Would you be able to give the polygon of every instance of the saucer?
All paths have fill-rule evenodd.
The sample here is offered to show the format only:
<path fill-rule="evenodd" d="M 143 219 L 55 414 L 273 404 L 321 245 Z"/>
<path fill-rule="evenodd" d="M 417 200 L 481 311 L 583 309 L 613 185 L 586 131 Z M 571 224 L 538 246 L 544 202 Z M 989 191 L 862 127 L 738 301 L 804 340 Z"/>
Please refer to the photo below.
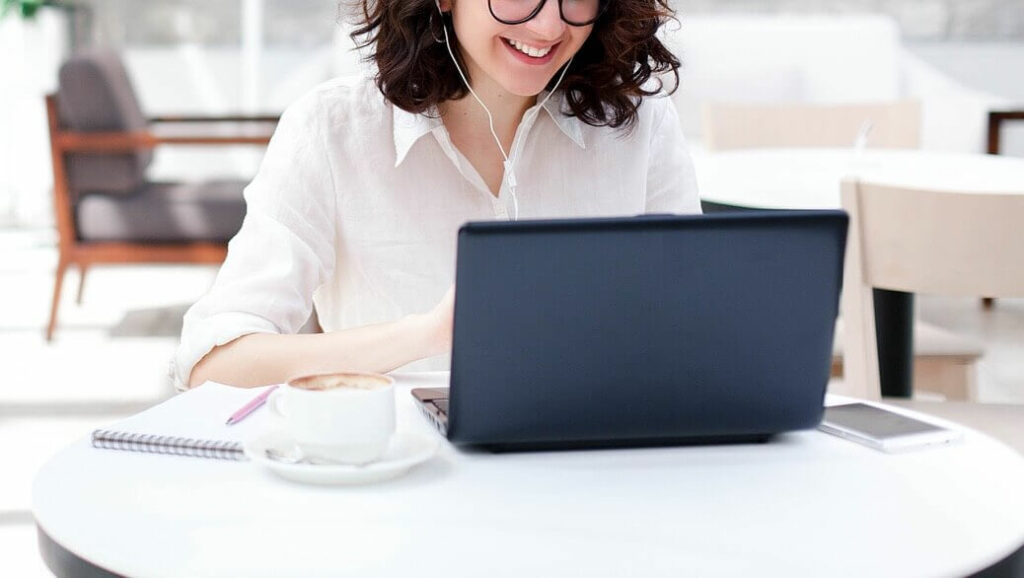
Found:
<path fill-rule="evenodd" d="M 397 477 L 433 456 L 438 446 L 436 439 L 420 434 L 408 432 L 396 432 L 383 456 L 376 461 L 364 465 L 289 463 L 274 460 L 267 457 L 266 450 L 271 449 L 287 454 L 294 450 L 296 444 L 284 431 L 272 431 L 247 441 L 244 445 L 245 454 L 255 463 L 272 471 L 277 475 L 296 482 L 318 484 L 340 484 L 351 485 L 372 483 Z"/>

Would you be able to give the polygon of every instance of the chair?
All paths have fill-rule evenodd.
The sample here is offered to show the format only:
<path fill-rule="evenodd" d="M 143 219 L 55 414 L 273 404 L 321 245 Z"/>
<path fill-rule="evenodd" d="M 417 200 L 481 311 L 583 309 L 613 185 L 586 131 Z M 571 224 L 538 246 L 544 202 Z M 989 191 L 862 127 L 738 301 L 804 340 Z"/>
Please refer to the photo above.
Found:
<path fill-rule="evenodd" d="M 63 279 L 70 266 L 80 269 L 79 303 L 87 269 L 94 264 L 141 263 L 180 263 L 215 264 L 224 261 L 228 240 L 238 231 L 246 210 L 242 194 L 246 181 L 152 182 L 146 179 L 146 170 L 153 158 L 153 149 L 160 145 L 208 145 L 267 144 L 278 117 L 169 117 L 145 119 L 120 56 L 107 50 L 76 55 L 60 67 L 58 93 L 46 97 L 54 179 L 54 195 L 59 253 L 51 312 L 45 339 L 51 340 L 55 329 Z"/>
<path fill-rule="evenodd" d="M 1012 122 L 1019 122 L 1024 121 L 1024 109 L 1012 110 L 990 111 L 988 116 L 987 137 L 987 153 L 995 155 L 1002 154 L 1002 131 L 1003 125 Z M 983 305 L 987 310 L 994 306 L 994 299 L 990 297 L 985 297 L 982 301 Z"/>
<path fill-rule="evenodd" d="M 872 288 L 955 296 L 982 296 L 1003 297 L 1024 296 L 1024 229 L 1019 224 L 1024 218 L 1024 194 L 1003 194 L 917 190 L 846 180 L 842 185 L 842 204 L 851 219 L 846 260 L 842 308 L 845 321 L 844 391 L 840 392 L 861 397 L 880 397 L 879 376 Z"/>
<path fill-rule="evenodd" d="M 741 148 L 834 147 L 852 147 L 867 122 L 871 123 L 871 130 L 866 139 L 867 146 L 886 148 L 918 148 L 920 140 L 921 108 L 919 101 L 905 100 L 890 103 L 822 106 L 814 105 L 785 105 L 709 103 L 702 106 L 704 145 L 709 152 Z"/>

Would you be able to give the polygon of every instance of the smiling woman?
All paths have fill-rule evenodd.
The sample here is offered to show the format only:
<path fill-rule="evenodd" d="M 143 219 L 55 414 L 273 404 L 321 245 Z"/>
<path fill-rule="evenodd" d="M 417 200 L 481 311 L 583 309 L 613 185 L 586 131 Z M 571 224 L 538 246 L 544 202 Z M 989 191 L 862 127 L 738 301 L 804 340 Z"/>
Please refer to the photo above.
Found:
<path fill-rule="evenodd" d="M 179 387 L 210 381 L 239 385 L 279 384 L 294 375 L 324 372 L 446 369 L 452 339 L 456 235 L 464 222 L 497 219 L 620 216 L 642 213 L 699 213 L 694 171 L 672 102 L 661 94 L 660 77 L 675 74 L 680 63 L 655 36 L 672 14 L 665 0 L 353 0 L 359 8 L 354 39 L 371 52 L 372 78 L 340 78 L 319 87 L 290 107 L 281 120 L 256 179 L 246 188 L 247 214 L 212 290 L 187 313 L 175 366 Z M 314 309 L 325 334 L 293 336 Z"/>

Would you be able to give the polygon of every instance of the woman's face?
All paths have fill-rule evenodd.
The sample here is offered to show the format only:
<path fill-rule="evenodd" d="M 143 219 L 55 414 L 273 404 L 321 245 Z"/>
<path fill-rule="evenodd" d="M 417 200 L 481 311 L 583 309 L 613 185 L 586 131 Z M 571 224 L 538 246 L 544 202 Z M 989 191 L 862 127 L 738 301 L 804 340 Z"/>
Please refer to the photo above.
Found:
<path fill-rule="evenodd" d="M 451 9 L 453 25 L 475 89 L 488 80 L 506 91 L 517 96 L 537 96 L 555 75 L 583 45 L 594 26 L 577 27 L 566 24 L 560 17 L 558 0 L 548 0 L 541 11 L 532 19 L 519 25 L 505 25 L 493 18 L 488 7 L 488 0 L 451 0 L 440 3 L 445 10 Z"/>

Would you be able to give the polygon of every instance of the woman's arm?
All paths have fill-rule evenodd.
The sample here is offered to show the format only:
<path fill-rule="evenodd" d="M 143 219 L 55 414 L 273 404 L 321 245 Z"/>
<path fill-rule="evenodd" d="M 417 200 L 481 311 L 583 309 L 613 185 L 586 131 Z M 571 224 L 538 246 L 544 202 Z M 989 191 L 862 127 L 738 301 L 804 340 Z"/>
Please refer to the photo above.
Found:
<path fill-rule="evenodd" d="M 342 196 L 355 193 L 332 160 L 348 153 L 330 134 L 332 127 L 346 127 L 345 91 L 348 86 L 325 85 L 292 104 L 282 117 L 255 179 L 246 189 L 247 214 L 241 228 L 230 244 L 228 254 L 210 291 L 189 310 L 183 321 L 182 339 L 172 365 L 175 386 L 182 389 L 210 380 L 236 385 L 280 383 L 295 375 L 342 369 L 384 371 L 447 351 L 450 339 L 451 298 L 431 312 L 404 312 L 408 317 L 392 317 L 387 323 L 318 335 L 295 335 L 312 313 L 315 290 L 333 281 L 337 258 L 357 258 L 335 254 L 342 234 L 337 229 Z"/>
<path fill-rule="evenodd" d="M 300 375 L 338 371 L 357 371 L 386 372 L 416 360 L 446 353 L 450 350 L 454 291 L 450 289 L 440 303 L 428 313 L 408 316 L 397 321 L 323 334 L 299 334 L 287 335 L 263 333 L 248 334 L 213 349 L 193 368 L 188 386 L 193 387 L 208 381 L 247 387 L 279 383 Z"/>

